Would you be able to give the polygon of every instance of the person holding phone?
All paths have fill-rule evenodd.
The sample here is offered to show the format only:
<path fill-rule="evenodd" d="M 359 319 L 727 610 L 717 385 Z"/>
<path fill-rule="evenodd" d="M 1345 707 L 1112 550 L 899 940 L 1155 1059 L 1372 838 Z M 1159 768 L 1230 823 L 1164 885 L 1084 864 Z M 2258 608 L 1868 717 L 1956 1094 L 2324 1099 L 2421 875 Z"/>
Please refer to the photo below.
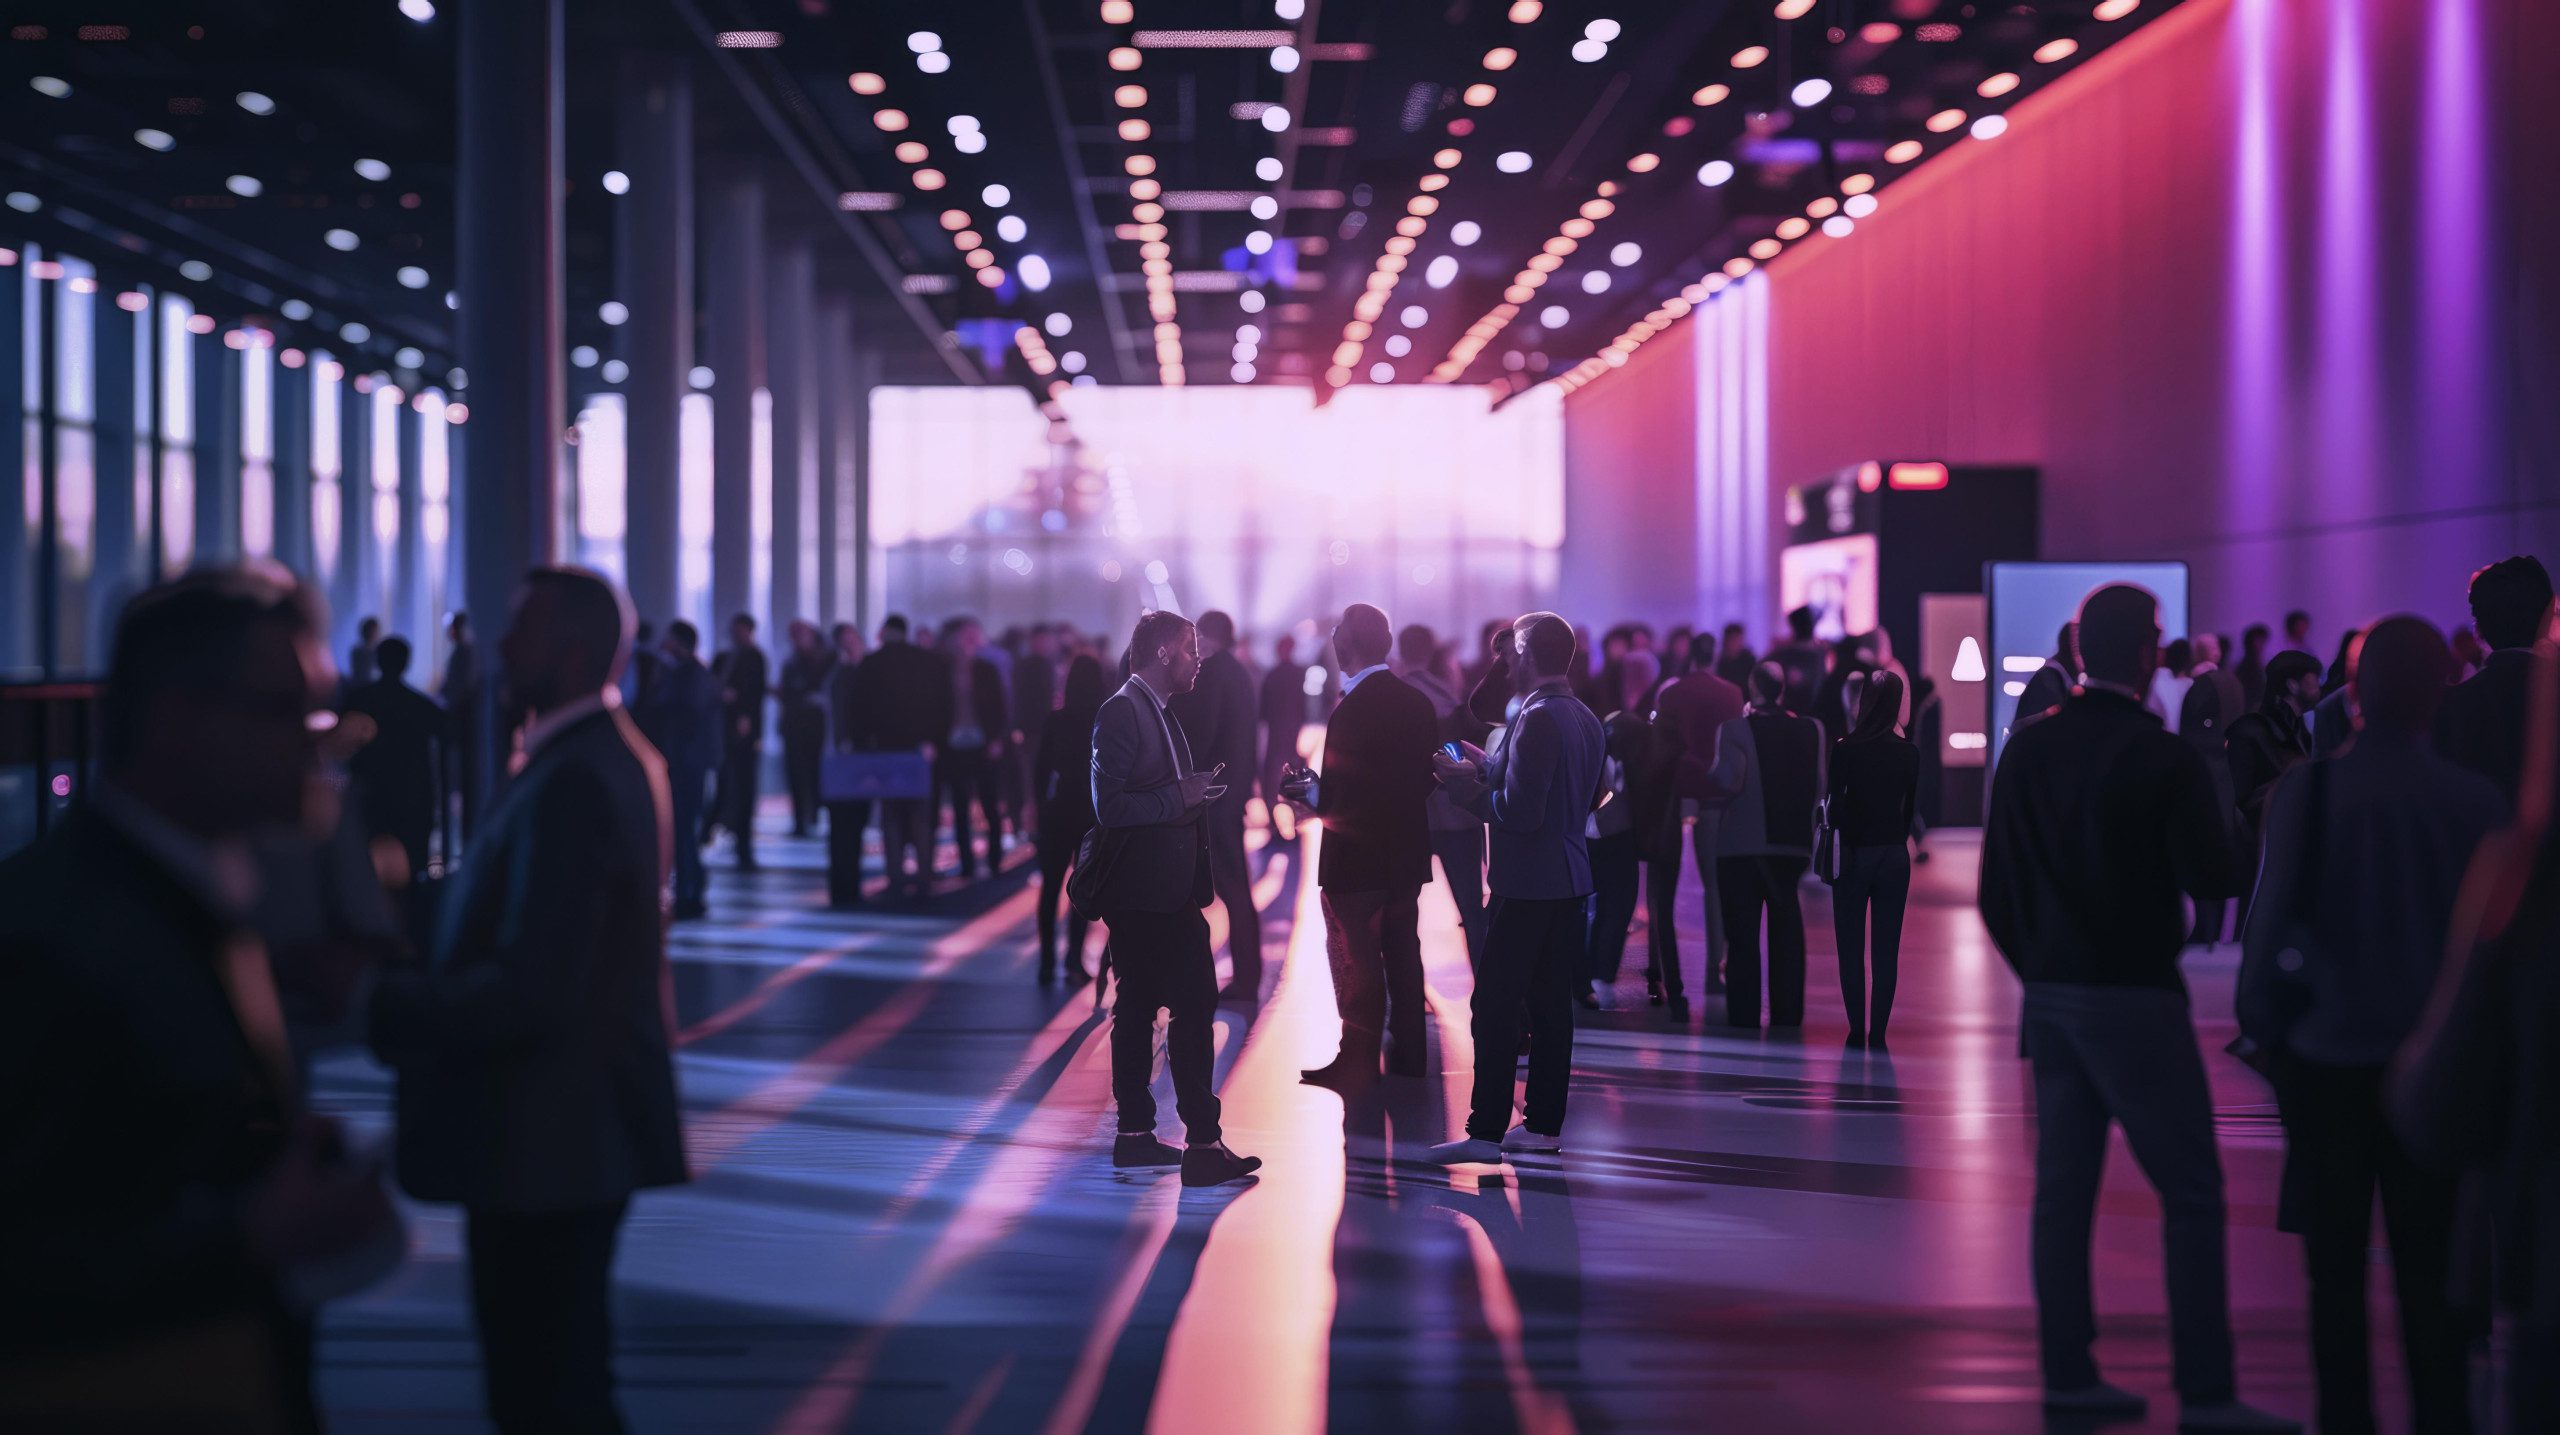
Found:
<path fill-rule="evenodd" d="M 1431 766 L 1440 724 L 1431 700 L 1388 669 L 1393 629 L 1382 609 L 1357 602 L 1346 609 L 1334 632 L 1334 648 L 1346 673 L 1343 700 L 1327 724 L 1321 774 L 1294 788 L 1293 809 L 1324 824 L 1319 863 L 1328 954 L 1343 1031 L 1336 1059 L 1302 1074 L 1302 1080 L 1350 1094 L 1376 1081 L 1382 1057 L 1389 1075 L 1425 1075 L 1426 1011 L 1419 931 L 1419 892 L 1430 879 L 1431 845 L 1426 806 L 1435 790 Z"/>

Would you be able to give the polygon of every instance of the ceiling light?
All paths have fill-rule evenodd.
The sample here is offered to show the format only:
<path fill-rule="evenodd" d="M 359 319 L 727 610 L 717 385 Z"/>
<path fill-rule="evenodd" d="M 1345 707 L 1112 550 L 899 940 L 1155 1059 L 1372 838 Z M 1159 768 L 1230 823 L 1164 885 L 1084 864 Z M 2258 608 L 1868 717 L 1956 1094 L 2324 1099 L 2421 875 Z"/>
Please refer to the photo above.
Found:
<path fill-rule="evenodd" d="M 2020 83 L 2020 78 L 2015 72 L 2000 72 L 1985 78 L 1977 87 L 1977 94 L 1985 98 L 1996 98 L 2015 90 Z"/>
<path fill-rule="evenodd" d="M 1614 266 L 1625 267 L 1636 263 L 1642 258 L 1642 250 L 1639 244 L 1630 241 L 1621 243 L 1613 247 L 1610 252 L 1610 261 Z"/>
<path fill-rule="evenodd" d="M 1283 177 L 1284 167 L 1278 158 L 1265 156 L 1256 162 L 1255 171 L 1257 178 L 1265 182 L 1276 182 Z"/>
<path fill-rule="evenodd" d="M 1255 196 L 1247 207 L 1254 219 L 1266 221 L 1274 219 L 1279 211 L 1278 201 L 1268 194 Z"/>
<path fill-rule="evenodd" d="M 241 174 L 234 174 L 225 179 L 225 188 L 230 192 L 243 198 L 256 198 L 262 191 L 262 183 L 254 177 Z"/>
<path fill-rule="evenodd" d="M 1581 286 L 1587 294 L 1597 295 L 1606 292 L 1610 287 L 1611 279 L 1608 273 L 1602 270 L 1595 270 L 1585 273 L 1581 281 Z"/>
<path fill-rule="evenodd" d="M 285 300 L 280 307 L 281 314 L 290 321 L 299 322 L 310 320 L 313 311 L 308 302 L 297 298 Z"/>
<path fill-rule="evenodd" d="M 1425 281 L 1432 289 L 1444 288 L 1455 278 L 1458 271 L 1458 262 L 1454 256 L 1442 255 L 1433 259 L 1426 268 Z"/>
<path fill-rule="evenodd" d="M 1461 247 L 1473 246 L 1481 236 L 1481 228 L 1475 221 L 1463 220 L 1452 226 L 1449 237 L 1452 243 Z"/>
<path fill-rule="evenodd" d="M 1051 271 L 1044 258 L 1036 254 L 1025 254 L 1016 261 L 1015 269 L 1025 288 L 1035 292 L 1045 291 L 1051 281 Z"/>
<path fill-rule="evenodd" d="M 1823 221 L 1822 230 L 1825 235 L 1836 239 L 1846 237 L 1853 232 L 1856 226 L 1854 220 L 1842 215 L 1835 215 Z"/>
<path fill-rule="evenodd" d="M 973 130 L 955 137 L 952 142 L 954 149 L 961 153 L 973 155 L 983 152 L 987 147 L 987 141 L 983 132 Z"/>
<path fill-rule="evenodd" d="M 599 368 L 599 375 L 606 383 L 619 384 L 627 380 L 629 372 L 628 364 L 623 359 L 607 359 Z"/>
<path fill-rule="evenodd" d="M 689 369 L 687 377 L 688 385 L 694 390 L 710 390 L 715 382 L 715 375 L 713 370 L 707 366 L 697 365 Z"/>
<path fill-rule="evenodd" d="M 1803 216 L 1792 216 L 1778 224 L 1775 232 L 1778 239 L 1788 241 L 1800 238 L 1812 230 L 1812 222 Z"/>
<path fill-rule="evenodd" d="M 1574 43 L 1570 51 L 1572 58 L 1581 63 L 1594 63 L 1606 57 L 1608 47 L 1606 43 L 1595 39 L 1585 38 Z"/>
<path fill-rule="evenodd" d="M 1246 290 L 1239 297 L 1239 306 L 1242 311 L 1249 314 L 1262 312 L 1266 306 L 1266 300 L 1258 290 Z"/>
<path fill-rule="evenodd" d="M 965 134 L 979 132 L 982 128 L 980 121 L 974 116 L 966 114 L 955 114 L 946 123 L 947 132 L 955 138 Z"/>
<path fill-rule="evenodd" d="M 200 283 L 210 281 L 213 275 L 212 267 L 206 262 L 199 260 L 187 260 L 178 267 L 183 278 Z"/>
<path fill-rule="evenodd" d="M 1120 121 L 1118 128 L 1118 135 L 1121 140 L 1134 143 L 1144 141 L 1151 137 L 1152 131 L 1149 122 L 1143 118 L 1133 117 Z"/>
<path fill-rule="evenodd" d="M 1515 0 L 1508 12 L 1508 18 L 1512 23 L 1525 25 L 1535 22 L 1541 15 L 1543 8 L 1542 0 Z"/>
<path fill-rule="evenodd" d="M 1119 25 L 1132 23 L 1134 16 L 1134 9 L 1129 0 L 1102 0 L 1100 7 L 1100 17 L 1104 23 Z"/>
<path fill-rule="evenodd" d="M 1140 51 L 1132 47 L 1122 46 L 1113 48 L 1109 53 L 1107 59 L 1110 68 L 1116 71 L 1126 72 L 1138 70 L 1143 62 L 1143 57 Z"/>
<path fill-rule="evenodd" d="M 399 0 L 399 9 L 402 14 L 415 22 L 425 23 L 435 18 L 436 10 L 430 0 Z"/>
<path fill-rule="evenodd" d="M 1483 68 L 1490 71 L 1501 71 L 1509 69 L 1517 61 L 1517 51 L 1509 47 L 1498 47 L 1487 52 L 1482 61 Z"/>
<path fill-rule="evenodd" d="M 609 194 L 619 196 L 627 194 L 630 187 L 630 181 L 627 173 L 617 170 L 608 170 L 601 177 L 602 188 Z"/>
<path fill-rule="evenodd" d="M 1087 361 L 1082 352 L 1070 350 L 1061 355 L 1058 360 L 1060 367 L 1070 374 L 1079 374 L 1084 371 Z"/>
<path fill-rule="evenodd" d="M 1018 216 L 1008 214 L 1000 217 L 996 223 L 995 229 L 999 238 L 1008 243 L 1018 243 L 1027 235 L 1027 226 L 1024 220 Z"/>
<path fill-rule="evenodd" d="M 1736 169 L 1729 160 L 1717 159 L 1702 165 L 1695 175 L 1699 183 L 1710 188 L 1722 186 L 1733 178 Z"/>
<path fill-rule="evenodd" d="M 38 92 L 51 98 L 59 99 L 68 97 L 73 90 L 69 83 L 57 77 L 45 75 L 38 75 L 30 79 L 30 86 Z"/>
<path fill-rule="evenodd" d="M 1970 132 L 1976 140 L 1992 140 L 2005 133 L 2008 127 L 2008 121 L 2004 115 L 1990 114 L 1981 117 L 1974 122 Z"/>
<path fill-rule="evenodd" d="M 1874 213 L 1879 206 L 1879 202 L 1874 195 L 1862 193 L 1851 197 L 1842 204 L 1842 212 L 1853 219 L 1864 218 Z"/>
<path fill-rule="evenodd" d="M 136 142 L 149 149 L 159 152 L 167 152 L 174 148 L 174 139 L 167 132 L 152 128 L 143 128 L 135 131 L 133 136 Z"/>
<path fill-rule="evenodd" d="M 1522 173 L 1531 168 L 1533 162 L 1530 155 L 1525 151 L 1514 150 L 1504 152 L 1497 157 L 1496 166 L 1499 171 L 1505 173 Z"/>
<path fill-rule="evenodd" d="M 1584 35 L 1587 38 L 1605 43 L 1616 40 L 1622 32 L 1619 23 L 1613 19 L 1599 18 L 1591 21 L 1585 26 Z"/>
<path fill-rule="evenodd" d="M 1840 188 L 1843 193 L 1849 195 L 1863 194 L 1873 189 L 1875 185 L 1874 175 L 1862 172 L 1849 175 L 1843 178 L 1840 183 Z"/>
<path fill-rule="evenodd" d="M 248 113 L 259 116 L 271 115 L 276 107 L 273 99 L 263 93 L 252 91 L 242 91 L 235 96 L 237 104 Z M 44 86 L 39 82 L 37 86 L 41 91 Z"/>
<path fill-rule="evenodd" d="M 628 307 L 619 300 L 607 300 L 599 307 L 598 317 L 606 326 L 619 326 L 627 322 L 629 315 Z"/>
<path fill-rule="evenodd" d="M 344 252 L 356 249 L 359 243 L 358 237 L 351 231 L 341 228 L 331 228 L 324 233 L 324 241 L 329 247 Z"/>
<path fill-rule="evenodd" d="M 1925 128 L 1934 133 L 1945 133 L 1963 125 L 1967 117 L 1963 110 L 1956 108 L 1948 108 L 1931 115 L 1925 123 Z"/>
<path fill-rule="evenodd" d="M 1245 238 L 1245 247 L 1250 253 L 1258 255 L 1269 252 L 1273 243 L 1272 237 L 1266 230 L 1256 229 L 1248 233 Z"/>
<path fill-rule="evenodd" d="M 431 280 L 429 274 L 422 268 L 413 265 L 400 267 L 396 273 L 397 282 L 406 288 L 414 290 L 426 288 Z"/>
<path fill-rule="evenodd" d="M 1064 337 L 1072 331 L 1072 318 L 1064 312 L 1053 312 L 1044 317 L 1043 328 L 1051 337 Z"/>
<path fill-rule="evenodd" d="M 1273 70 L 1284 74 L 1293 72 L 1298 68 L 1300 61 L 1300 52 L 1293 46 L 1284 44 L 1273 48 L 1270 54 L 1270 65 Z"/>
<path fill-rule="evenodd" d="M 1782 242 L 1774 238 L 1765 238 L 1751 246 L 1749 252 L 1755 259 L 1765 260 L 1776 256 L 1783 248 Z"/>
<path fill-rule="evenodd" d="M 884 132 L 893 133 L 903 132 L 910 124 L 909 118 L 904 111 L 893 108 L 885 108 L 875 112 L 874 117 L 875 125 Z"/>
<path fill-rule="evenodd" d="M 1392 364 L 1382 360 L 1371 365 L 1368 376 L 1373 383 L 1386 384 L 1391 383 L 1394 377 L 1394 370 Z"/>
<path fill-rule="evenodd" d="M 1486 82 L 1477 82 L 1466 87 L 1461 96 L 1463 102 L 1470 107 L 1483 107 L 1491 104 L 1496 97 L 1497 91 L 1495 86 Z"/>
<path fill-rule="evenodd" d="M 855 72 L 849 76 L 848 82 L 852 91 L 858 95 L 871 96 L 881 94 L 885 89 L 885 82 L 881 76 L 872 72 Z"/>
<path fill-rule="evenodd" d="M 1561 305 L 1548 305 L 1540 312 L 1538 321 L 1542 327 L 1552 330 L 1559 329 L 1570 321 L 1570 312 Z"/>
<path fill-rule="evenodd" d="M 1757 67 L 1767 61 L 1770 52 L 1766 46 L 1752 45 L 1737 52 L 1731 57 L 1730 64 L 1737 69 L 1748 69 Z"/>
<path fill-rule="evenodd" d="M 2051 64 L 2067 59 L 2078 51 L 2079 45 L 2075 39 L 2064 37 L 2046 43 L 2034 52 L 2034 59 L 2040 63 Z"/>
<path fill-rule="evenodd" d="M 1791 93 L 1792 100 L 1798 107 L 1810 107 L 1819 104 L 1830 96 L 1833 87 L 1827 79 L 1817 77 L 1804 80 L 1795 85 Z"/>
<path fill-rule="evenodd" d="M 1818 197 L 1807 206 L 1806 213 L 1816 219 L 1827 217 L 1839 210 L 1840 204 L 1835 198 L 1827 195 Z"/>
<path fill-rule="evenodd" d="M 1115 104 L 1122 108 L 1139 108 L 1147 103 L 1147 92 L 1144 86 L 1136 84 L 1125 84 L 1115 88 L 1113 95 Z"/>
<path fill-rule="evenodd" d="M 1779 0 L 1774 12 L 1776 17 L 1781 20 L 1796 20 L 1810 12 L 1816 0 Z"/>
<path fill-rule="evenodd" d="M 1292 118 L 1289 111 L 1285 107 L 1273 105 L 1263 111 L 1260 117 L 1262 127 L 1267 131 L 1273 133 L 1281 133 L 1289 128 Z"/>
<path fill-rule="evenodd" d="M 592 346 L 582 344 L 571 348 L 568 358 L 573 367 L 582 369 L 594 367 L 599 359 L 598 351 Z"/>
<path fill-rule="evenodd" d="M 1008 187 L 999 183 L 992 183 L 983 187 L 981 195 L 982 201 L 991 208 L 1001 209 L 1010 203 L 1012 197 Z"/>
<path fill-rule="evenodd" d="M 2101 22 L 2110 22 L 2121 19 L 2138 9 L 2140 0 L 2100 0 L 2093 11 L 2093 18 Z"/>
<path fill-rule="evenodd" d="M 971 218 L 967 211 L 956 208 L 944 210 L 937 220 L 945 230 L 955 232 L 969 227 Z"/>
<path fill-rule="evenodd" d="M 893 156 L 903 163 L 911 165 L 922 164 L 929 156 L 930 152 L 927 146 L 920 142 L 911 140 L 900 143 L 893 148 Z"/>
<path fill-rule="evenodd" d="M 1730 96 L 1731 90 L 1727 84 L 1715 83 L 1699 88 L 1691 97 L 1692 103 L 1701 107 L 1710 107 L 1722 102 Z"/>
<path fill-rule="evenodd" d="M 351 321 L 341 326 L 339 336 L 346 342 L 359 345 L 368 341 L 372 335 L 369 327 L 360 322 Z"/>
<path fill-rule="evenodd" d="M 1633 173 L 1648 173 L 1658 167 L 1660 160 L 1657 154 L 1646 152 L 1632 157 L 1627 163 L 1627 169 Z"/>
<path fill-rule="evenodd" d="M 1888 162 L 1898 164 L 1907 163 L 1919 157 L 1925 148 L 1917 139 L 1906 139 L 1888 147 L 1883 156 Z"/>
<path fill-rule="evenodd" d="M 926 168 L 915 171 L 911 179 L 919 190 L 929 192 L 938 191 L 946 185 L 947 177 L 937 169 Z"/>
<path fill-rule="evenodd" d="M 911 52 L 921 55 L 937 52 L 943 48 L 939 35 L 930 31 L 918 31 L 910 34 L 907 38 L 907 44 Z"/>
<path fill-rule="evenodd" d="M 1402 310 L 1399 316 L 1401 324 L 1407 328 L 1419 328 L 1426 324 L 1429 318 L 1428 311 L 1421 305 L 1409 305 Z"/>

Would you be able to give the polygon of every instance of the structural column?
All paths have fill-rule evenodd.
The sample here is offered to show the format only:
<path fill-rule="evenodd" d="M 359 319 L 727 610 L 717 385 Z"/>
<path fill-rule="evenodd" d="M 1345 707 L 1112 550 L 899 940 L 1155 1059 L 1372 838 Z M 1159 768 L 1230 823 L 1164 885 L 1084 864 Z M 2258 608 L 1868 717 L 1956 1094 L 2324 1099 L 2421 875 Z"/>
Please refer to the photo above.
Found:
<path fill-rule="evenodd" d="M 114 623 L 123 604 L 148 578 L 143 544 L 148 540 L 148 517 L 137 504 L 137 318 L 114 302 L 113 294 L 124 286 L 105 274 L 95 299 L 94 430 L 94 543 L 84 667 L 93 672 L 105 671 Z"/>
<path fill-rule="evenodd" d="M 427 603 L 428 542 L 425 527 L 424 467 L 418 395 L 404 392 L 394 410 L 400 470 L 397 491 L 399 535 L 394 551 L 390 611 L 386 618 L 386 630 L 410 639 L 417 662 L 415 682 L 423 687 L 432 684 L 427 658 L 436 651 L 434 620 Z"/>
<path fill-rule="evenodd" d="M 0 342 L 0 675 L 22 676 L 34 665 L 34 619 L 39 607 L 36 566 L 31 560 L 31 534 L 25 517 L 33 496 L 25 487 L 33 475 L 27 450 L 25 345 L 15 342 Z M 0 335 L 22 335 L 32 315 L 25 302 L 28 288 L 16 267 L 0 269 Z M 18 266 L 33 262 L 25 249 L 12 249 Z"/>
<path fill-rule="evenodd" d="M 852 620 L 857 614 L 848 549 L 852 537 L 847 506 L 852 492 L 851 373 L 850 301 L 837 294 L 821 299 L 814 308 L 815 399 L 817 440 L 816 573 L 819 608 L 830 621 Z"/>
<path fill-rule="evenodd" d="M 772 614 L 777 627 L 793 618 L 823 620 L 816 593 L 818 462 L 813 260 L 807 240 L 790 238 L 774 246 L 769 285 L 769 386 L 772 397 Z"/>
<path fill-rule="evenodd" d="M 764 188 L 756 176 L 739 174 L 725 181 L 710 214 L 706 246 L 709 367 L 713 370 L 713 522 L 711 591 L 714 623 L 724 625 L 736 614 L 755 611 L 757 479 L 764 461 L 757 444 L 756 395 L 766 384 Z"/>
<path fill-rule="evenodd" d="M 625 572 L 635 610 L 649 621 L 663 622 L 679 612 L 681 596 L 681 408 L 693 362 L 694 188 L 692 97 L 689 71 L 682 59 L 637 52 L 624 57 L 616 150 L 631 188 L 618 202 L 617 295 L 631 313 L 622 333 L 626 378 Z"/>
<path fill-rule="evenodd" d="M 193 337 L 195 419 L 193 450 L 194 515 L 193 546 L 190 566 L 232 561 L 241 554 L 240 491 L 241 356 L 218 330 Z"/>
<path fill-rule="evenodd" d="M 366 616 L 380 616 L 376 609 L 380 584 L 374 485 L 373 407 L 370 392 L 361 392 L 350 370 L 338 387 L 342 443 L 340 558 L 333 605 L 341 651 L 352 642 L 357 624 Z"/>
<path fill-rule="evenodd" d="M 878 356 L 857 348 L 853 354 L 850 382 L 843 387 L 842 401 L 847 407 L 851 442 L 851 476 L 843 526 L 848 535 L 858 622 L 869 630 L 875 618 L 886 614 L 885 579 L 872 539 L 871 454 L 872 393 L 879 380 Z"/>
<path fill-rule="evenodd" d="M 458 326 L 462 363 L 470 378 L 471 485 L 458 493 L 466 607 L 488 634 L 498 632 L 522 573 L 559 552 L 557 482 L 563 433 L 562 0 L 461 0 L 458 30 Z"/>

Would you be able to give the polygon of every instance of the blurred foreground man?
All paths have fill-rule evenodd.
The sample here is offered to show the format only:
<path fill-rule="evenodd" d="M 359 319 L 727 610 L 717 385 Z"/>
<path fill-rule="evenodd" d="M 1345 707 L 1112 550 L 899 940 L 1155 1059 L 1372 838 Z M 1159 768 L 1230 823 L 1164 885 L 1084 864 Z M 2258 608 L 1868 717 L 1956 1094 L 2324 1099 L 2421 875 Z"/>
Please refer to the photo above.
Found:
<path fill-rule="evenodd" d="M 331 1271 L 397 1228 L 373 1168 L 345 1156 L 336 1127 L 302 1111 L 267 951 L 249 929 L 256 884 L 250 836 L 312 824 L 317 723 L 334 678 L 306 595 L 280 570 L 209 570 L 142 594 L 117 623 L 104 702 L 102 785 L 40 843 L 0 864 L 0 1089 L 10 1096 L 0 1135 L 0 1430 L 316 1430 L 310 1395 L 311 1319 L 318 1296 L 351 1288 Z"/>
<path fill-rule="evenodd" d="M 610 1272 L 619 1229 L 633 1191 L 687 1180 L 669 1041 L 672 1008 L 659 899 L 674 839 L 665 766 L 619 706 L 618 680 L 629 653 L 633 621 L 619 593 L 592 571 L 553 567 L 530 573 L 500 648 L 512 715 L 526 719 L 524 767 L 495 804 L 449 893 L 427 966 L 387 977 L 372 1001 L 374 1046 L 399 1072 L 399 1178 L 414 1197 L 461 1203 L 489 1415 L 502 1432 L 619 1431 L 611 1365 Z"/>
<path fill-rule="evenodd" d="M 2207 1431 L 2293 1431 L 2299 1426 L 2238 1402 L 2228 1304 L 2224 1196 L 2210 1092 L 2177 962 L 2188 928 L 2181 897 L 2237 896 L 2248 879 L 2218 789 L 2198 752 L 2142 706 L 2160 653 L 2156 598 L 2135 585 L 2099 587 L 2083 603 L 2065 658 L 2083 682 L 2042 720 L 2016 729 L 1995 776 L 1984 840 L 1979 906 L 1993 941 L 2026 984 L 2023 1033 L 2033 1069 L 2038 1141 L 2031 1246 L 2047 1410 L 2068 1416 L 2139 1419 L 2145 1398 L 2102 1381 L 2092 1350 L 2096 1335 L 2090 1245 L 2111 1126 L 2118 1123 L 2160 1200 L 2180 1428 Z"/>

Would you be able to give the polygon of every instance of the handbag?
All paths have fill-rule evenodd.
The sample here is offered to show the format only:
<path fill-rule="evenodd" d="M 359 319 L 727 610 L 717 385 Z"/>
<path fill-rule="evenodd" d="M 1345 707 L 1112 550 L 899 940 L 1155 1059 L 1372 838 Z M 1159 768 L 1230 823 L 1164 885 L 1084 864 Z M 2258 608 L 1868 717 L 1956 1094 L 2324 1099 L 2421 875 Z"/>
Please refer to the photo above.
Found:
<path fill-rule="evenodd" d="M 917 800 L 931 796 L 931 770 L 920 751 L 863 752 L 865 751 L 826 752 L 821 761 L 820 800 L 828 803 Z"/>
<path fill-rule="evenodd" d="M 1813 840 L 1813 867 L 1818 878 L 1826 884 L 1836 884 L 1840 879 L 1843 868 L 1843 846 L 1841 834 L 1832 817 L 1832 796 L 1826 792 L 1817 803 Z"/>
<path fill-rule="evenodd" d="M 1104 920 L 1103 900 L 1111 885 L 1111 880 L 1127 849 L 1127 831 L 1098 825 L 1089 829 L 1080 840 L 1065 893 L 1075 914 L 1089 921 Z"/>

